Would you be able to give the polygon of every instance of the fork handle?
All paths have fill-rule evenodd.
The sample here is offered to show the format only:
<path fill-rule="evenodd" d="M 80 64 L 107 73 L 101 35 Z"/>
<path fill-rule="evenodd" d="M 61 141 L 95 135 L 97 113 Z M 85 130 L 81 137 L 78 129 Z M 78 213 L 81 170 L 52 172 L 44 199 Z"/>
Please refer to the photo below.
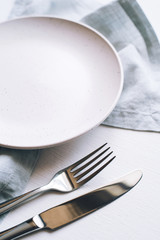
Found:
<path fill-rule="evenodd" d="M 39 196 L 40 195 L 46 191 L 50 189 L 47 188 L 47 186 L 42 186 L 44 187 L 41 187 L 26 193 L 12 199 L 7 201 L 0 204 L 0 215 L 4 213 L 9 211 L 10 210 L 27 201 L 28 200 L 32 199 Z"/>

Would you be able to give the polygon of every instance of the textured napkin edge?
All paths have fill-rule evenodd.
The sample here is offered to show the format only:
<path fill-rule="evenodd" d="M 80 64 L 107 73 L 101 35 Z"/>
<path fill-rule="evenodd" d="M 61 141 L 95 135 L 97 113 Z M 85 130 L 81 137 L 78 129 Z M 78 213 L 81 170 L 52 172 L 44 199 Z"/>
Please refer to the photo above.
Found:
<path fill-rule="evenodd" d="M 140 113 L 128 111 L 116 110 L 113 110 L 112 115 L 111 117 L 106 118 L 101 125 L 104 125 L 112 127 L 116 127 L 125 129 L 143 131 L 160 132 L 159 122 L 158 119 L 154 118 L 154 115 L 144 114 L 146 113 Z M 151 126 L 147 123 L 151 122 Z M 160 113 L 155 114 L 157 115 L 157 114 L 159 115 Z"/>

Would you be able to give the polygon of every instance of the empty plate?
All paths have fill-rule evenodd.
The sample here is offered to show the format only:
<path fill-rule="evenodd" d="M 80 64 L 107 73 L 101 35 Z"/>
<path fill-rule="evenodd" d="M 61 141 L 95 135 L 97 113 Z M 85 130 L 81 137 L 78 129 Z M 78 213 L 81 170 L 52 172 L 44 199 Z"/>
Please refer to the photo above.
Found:
<path fill-rule="evenodd" d="M 121 65 L 117 54 L 112 46 L 102 35 L 85 25 L 62 19 L 43 17 L 31 17 L 9 21 L 0 25 L 0 106 L 0 145 L 8 147 L 29 149 L 49 147 L 67 141 L 76 137 L 99 125 L 111 112 L 115 106 L 122 90 L 123 80 Z"/>

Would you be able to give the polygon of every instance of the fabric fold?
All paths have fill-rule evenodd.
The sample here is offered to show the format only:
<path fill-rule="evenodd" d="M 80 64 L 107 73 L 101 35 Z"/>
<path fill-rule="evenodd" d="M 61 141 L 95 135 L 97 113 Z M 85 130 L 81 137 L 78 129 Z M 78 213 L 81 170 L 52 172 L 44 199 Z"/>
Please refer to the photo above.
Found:
<path fill-rule="evenodd" d="M 81 21 L 86 24 L 89 25 L 104 35 L 113 45 L 118 52 L 123 66 L 124 74 L 124 85 L 122 93 L 118 103 L 113 111 L 107 119 L 102 123 L 105 125 L 129 129 L 160 132 L 160 51 L 160 47 L 159 42 L 152 27 L 138 4 L 135 0 L 120 0 L 118 1 L 114 1 L 83 18 Z"/>
<path fill-rule="evenodd" d="M 0 150 L 0 203 L 1 203 L 15 197 L 19 195 L 23 192 L 26 185 L 29 179 L 36 164 L 37 160 L 39 156 L 39 150 L 19 150 L 4 148 L 1 147 Z M 0 221 L 3 219 L 4 215 L 3 215 L 1 216 L 0 217 Z"/>

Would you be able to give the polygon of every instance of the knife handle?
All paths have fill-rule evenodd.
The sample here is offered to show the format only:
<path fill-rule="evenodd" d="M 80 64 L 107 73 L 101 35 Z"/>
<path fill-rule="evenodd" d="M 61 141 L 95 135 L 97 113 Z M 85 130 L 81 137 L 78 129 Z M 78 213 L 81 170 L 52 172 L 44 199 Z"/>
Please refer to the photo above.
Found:
<path fill-rule="evenodd" d="M 41 229 L 44 228 L 44 224 L 38 214 L 37 216 L 26 221 L 20 224 L 13 227 L 2 232 L 0 232 L 0 240 L 7 240 L 16 239 L 22 236 Z M 35 222 L 34 220 L 35 217 Z M 38 223 L 40 224 L 37 224 Z"/>

